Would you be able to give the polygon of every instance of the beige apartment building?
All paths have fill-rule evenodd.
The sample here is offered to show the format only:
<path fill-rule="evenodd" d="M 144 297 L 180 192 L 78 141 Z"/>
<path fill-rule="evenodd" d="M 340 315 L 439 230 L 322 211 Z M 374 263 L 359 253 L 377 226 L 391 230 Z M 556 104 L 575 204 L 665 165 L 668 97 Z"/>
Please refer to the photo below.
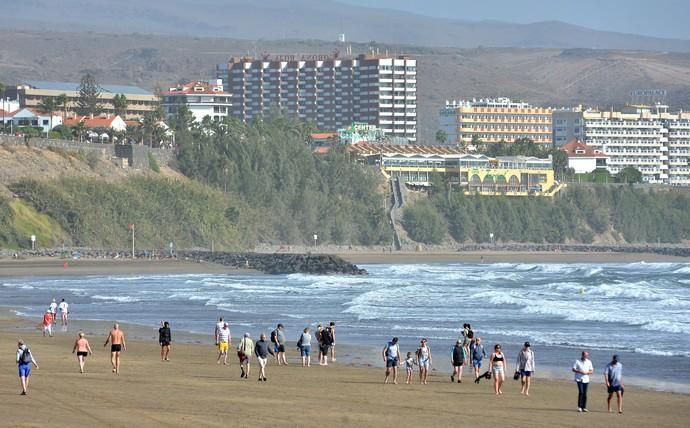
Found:
<path fill-rule="evenodd" d="M 470 145 L 474 137 L 478 138 L 482 143 L 513 142 L 518 139 L 530 139 L 539 144 L 546 146 L 552 146 L 552 109 L 532 106 L 524 102 L 515 102 L 507 98 L 468 100 L 447 102 L 440 112 L 439 128 L 444 131 L 448 137 L 448 144 L 455 144 Z"/>
<path fill-rule="evenodd" d="M 16 95 L 11 90 L 7 90 L 8 96 L 18 99 L 21 107 L 36 108 L 47 98 L 56 98 L 64 93 L 67 97 L 67 110 L 65 116 L 76 116 L 77 101 L 79 97 L 79 83 L 72 82 L 26 81 L 16 87 Z M 127 107 L 124 119 L 138 119 L 145 113 L 154 109 L 158 104 L 158 96 L 144 89 L 135 86 L 117 85 L 100 85 L 101 91 L 100 99 L 101 113 L 106 114 L 114 114 L 115 110 L 112 101 L 116 94 L 124 94 L 127 101 Z"/>

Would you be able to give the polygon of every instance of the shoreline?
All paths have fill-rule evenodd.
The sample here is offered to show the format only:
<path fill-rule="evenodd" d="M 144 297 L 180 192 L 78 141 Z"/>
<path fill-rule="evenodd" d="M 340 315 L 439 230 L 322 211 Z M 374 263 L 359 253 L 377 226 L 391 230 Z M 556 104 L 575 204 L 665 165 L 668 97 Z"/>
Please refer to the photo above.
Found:
<path fill-rule="evenodd" d="M 351 263 L 359 265 L 382 264 L 487 263 L 529 263 L 548 264 L 591 263 L 595 264 L 612 263 L 632 263 L 649 262 L 690 263 L 690 258 L 652 253 L 571 252 L 525 251 L 484 251 L 461 252 L 439 251 L 407 252 L 343 251 L 332 253 Z M 247 274 L 252 273 L 263 274 L 257 270 L 230 268 L 216 263 L 166 259 L 159 260 L 99 259 L 82 258 L 78 260 L 36 256 L 16 259 L 10 258 L 0 258 L 0 277 L 76 276 L 121 274 L 205 274 L 220 273 L 227 274 L 240 273 Z"/>
<path fill-rule="evenodd" d="M 41 370 L 33 370 L 28 398 L 20 396 L 15 364 L 9 359 L 0 359 L 0 382 L 5 385 L 0 406 L 4 423 L 12 426 L 25 424 L 96 425 L 129 424 L 135 426 L 227 426 L 228 416 L 240 427 L 268 423 L 286 426 L 316 426 L 325 417 L 320 403 L 326 404 L 329 426 L 448 426 L 457 422 L 460 401 L 462 417 L 471 418 L 475 426 L 521 425 L 535 427 L 570 426 L 682 426 L 690 415 L 686 395 L 628 387 L 623 415 L 607 414 L 603 385 L 593 383 L 589 395 L 589 415 L 575 412 L 576 387 L 571 382 L 536 378 L 529 398 L 519 395 L 519 383 L 507 378 L 503 396 L 496 397 L 489 382 L 473 385 L 466 372 L 463 384 L 449 383 L 446 371 L 432 372 L 429 385 L 419 385 L 416 371 L 411 385 L 393 385 L 383 385 L 383 370 L 379 368 L 354 367 L 337 362 L 326 367 L 313 366 L 309 369 L 298 368 L 295 349 L 288 349 L 290 366 L 277 367 L 272 360 L 267 369 L 268 382 L 257 382 L 254 377 L 257 369 L 255 358 L 250 379 L 240 379 L 237 359 L 232 352 L 228 359 L 230 366 L 215 365 L 216 352 L 213 346 L 174 342 L 170 362 L 160 362 L 158 345 L 155 341 L 128 340 L 127 351 L 123 353 L 121 375 L 110 373 L 109 354 L 102 346 L 104 335 L 88 334 L 95 354 L 87 358 L 86 374 L 79 374 L 76 359 L 70 352 L 77 331 L 59 333 L 53 338 L 44 338 L 37 332 L 21 331 L 21 336 L 35 353 Z M 17 324 L 27 322 L 0 310 L 0 347 L 10 350 L 16 345 Z"/>

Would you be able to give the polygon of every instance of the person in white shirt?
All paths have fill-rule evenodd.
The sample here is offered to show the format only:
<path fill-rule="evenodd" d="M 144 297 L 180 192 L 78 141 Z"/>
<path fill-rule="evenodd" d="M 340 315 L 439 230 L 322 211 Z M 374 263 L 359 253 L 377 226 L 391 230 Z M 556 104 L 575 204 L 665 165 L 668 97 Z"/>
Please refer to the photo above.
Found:
<path fill-rule="evenodd" d="M 590 379 L 590 375 L 594 373 L 593 365 L 589 357 L 589 352 L 583 351 L 580 359 L 576 360 L 571 371 L 575 373 L 574 378 L 578 388 L 578 412 L 588 412 L 587 407 L 587 392 Z"/>
<path fill-rule="evenodd" d="M 68 313 L 69 313 L 68 309 L 68 305 L 64 298 L 63 298 L 58 306 L 59 311 L 60 309 L 61 319 L 61 325 L 66 326 L 68 323 Z"/>
<path fill-rule="evenodd" d="M 217 336 L 217 340 L 219 353 L 217 361 L 218 365 L 220 362 L 223 358 L 223 364 L 227 366 L 227 359 L 229 347 L 231 346 L 231 339 L 230 330 L 228 324 L 224 322 L 222 329 L 218 332 Z"/>
<path fill-rule="evenodd" d="M 53 297 L 52 301 L 49 306 L 49 310 L 52 315 L 53 319 L 53 324 L 55 324 L 57 319 L 57 311 L 58 305 L 55 299 Z"/>
<path fill-rule="evenodd" d="M 216 323 L 214 335 L 215 339 L 216 346 L 218 346 L 219 341 L 218 339 L 218 335 L 220 331 L 225 323 L 223 317 L 220 317 L 219 320 L 220 321 Z"/>

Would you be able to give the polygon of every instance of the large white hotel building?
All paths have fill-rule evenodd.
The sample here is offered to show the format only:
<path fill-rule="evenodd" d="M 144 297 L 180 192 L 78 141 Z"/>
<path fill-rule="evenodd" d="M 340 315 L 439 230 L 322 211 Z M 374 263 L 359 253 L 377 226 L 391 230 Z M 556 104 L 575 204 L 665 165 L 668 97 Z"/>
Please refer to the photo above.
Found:
<path fill-rule="evenodd" d="M 417 141 L 417 61 L 405 56 L 394 57 L 371 55 L 361 55 L 351 58 L 342 58 L 332 55 L 286 55 L 270 56 L 266 55 L 259 59 L 248 57 L 231 58 L 227 66 L 223 64 L 217 67 L 217 77 L 223 79 L 225 91 L 232 94 L 232 115 L 246 121 L 250 121 L 275 109 L 296 115 L 301 119 L 315 122 L 320 129 L 334 130 L 348 126 L 353 122 L 363 122 L 380 127 L 387 136 L 407 138 L 411 142 Z"/>
<path fill-rule="evenodd" d="M 584 137 L 586 144 L 601 151 L 608 156 L 607 167 L 610 173 L 615 174 L 627 166 L 631 166 L 641 171 L 644 181 L 650 183 L 690 186 L 690 113 L 670 113 L 665 105 L 657 105 L 652 107 L 636 106 L 627 107 L 619 111 L 598 111 L 588 110 L 582 111 Z"/>

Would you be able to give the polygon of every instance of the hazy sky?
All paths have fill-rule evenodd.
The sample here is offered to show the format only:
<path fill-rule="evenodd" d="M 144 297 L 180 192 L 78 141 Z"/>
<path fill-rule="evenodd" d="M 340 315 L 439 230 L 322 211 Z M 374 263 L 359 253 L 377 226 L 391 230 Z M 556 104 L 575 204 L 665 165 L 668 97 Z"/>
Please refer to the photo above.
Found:
<path fill-rule="evenodd" d="M 342 2 L 365 6 L 389 8 L 408 11 L 433 16 L 472 21 L 485 20 L 496 20 L 520 23 L 529 23 L 548 20 L 557 20 L 596 29 L 668 38 L 690 39 L 690 0 L 475 0 L 471 1 L 465 0 L 338 0 Z"/>

